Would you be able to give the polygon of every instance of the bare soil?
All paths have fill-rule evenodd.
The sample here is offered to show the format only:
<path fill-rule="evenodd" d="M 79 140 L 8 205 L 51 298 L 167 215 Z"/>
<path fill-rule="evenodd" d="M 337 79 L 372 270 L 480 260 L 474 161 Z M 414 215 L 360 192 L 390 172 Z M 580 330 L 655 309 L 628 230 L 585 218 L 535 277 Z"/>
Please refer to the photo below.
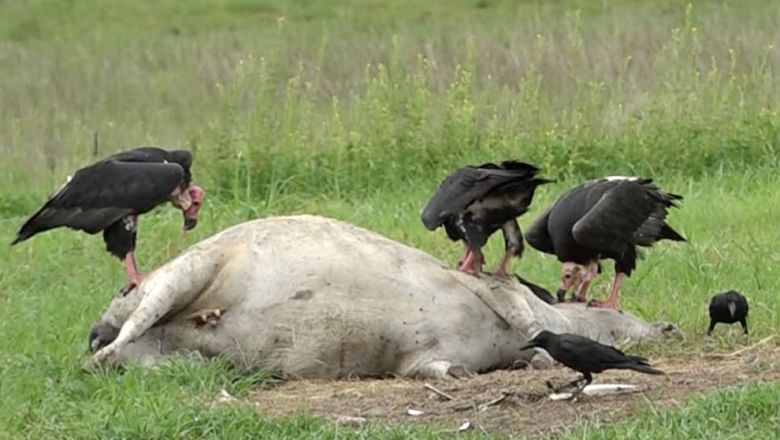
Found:
<path fill-rule="evenodd" d="M 286 382 L 254 392 L 251 398 L 261 413 L 276 416 L 312 415 L 347 424 L 377 423 L 386 425 L 407 424 L 434 425 L 454 433 L 466 422 L 473 428 L 503 435 L 549 435 L 587 423 L 602 423 L 628 416 L 650 405 L 657 409 L 675 408 L 690 394 L 717 390 L 726 386 L 759 382 L 772 382 L 780 380 L 780 348 L 771 343 L 727 353 L 691 353 L 653 360 L 652 365 L 667 372 L 664 376 L 646 375 L 629 371 L 608 371 L 595 376 L 594 383 L 619 383 L 636 385 L 639 390 L 628 394 L 583 397 L 575 402 L 550 400 L 546 380 L 559 385 L 577 377 L 577 373 L 562 367 L 541 370 L 529 368 L 510 371 L 503 370 L 461 379 L 428 381 L 399 378 L 332 381 L 300 380 Z M 426 388 L 426 383 L 454 399 L 450 400 Z M 420 415 L 409 415 L 409 409 L 420 411 Z"/>

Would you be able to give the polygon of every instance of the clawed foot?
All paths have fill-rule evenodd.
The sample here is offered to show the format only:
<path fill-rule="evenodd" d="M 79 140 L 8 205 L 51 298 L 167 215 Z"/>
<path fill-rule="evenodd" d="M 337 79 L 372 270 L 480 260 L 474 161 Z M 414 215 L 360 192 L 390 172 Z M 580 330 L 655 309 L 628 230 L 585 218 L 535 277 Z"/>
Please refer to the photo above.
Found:
<path fill-rule="evenodd" d="M 134 289 L 138 287 L 142 282 L 144 278 L 142 274 L 138 273 L 137 272 L 136 276 L 130 278 L 128 284 L 123 287 L 120 291 L 120 296 L 125 296 Z"/>
<path fill-rule="evenodd" d="M 505 279 L 509 278 L 509 275 L 506 269 L 500 267 L 497 271 L 493 272 L 485 272 L 488 274 L 497 277 Z"/>
<path fill-rule="evenodd" d="M 557 298 L 559 303 L 570 302 L 581 303 L 585 303 L 587 302 L 586 298 L 582 297 L 582 298 L 575 296 L 571 297 L 572 298 L 567 301 L 565 297 L 561 298 Z"/>
<path fill-rule="evenodd" d="M 610 309 L 622 313 L 619 303 L 612 301 L 608 301 L 590 300 L 587 304 L 588 307 L 601 308 Z"/>

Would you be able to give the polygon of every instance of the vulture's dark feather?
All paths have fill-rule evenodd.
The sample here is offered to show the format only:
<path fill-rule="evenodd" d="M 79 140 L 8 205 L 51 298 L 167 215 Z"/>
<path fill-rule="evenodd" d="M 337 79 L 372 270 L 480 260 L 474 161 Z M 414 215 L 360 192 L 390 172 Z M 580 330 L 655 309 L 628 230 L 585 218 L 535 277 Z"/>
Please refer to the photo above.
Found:
<path fill-rule="evenodd" d="M 130 214 L 142 214 L 167 201 L 176 187 L 183 184 L 185 175 L 184 167 L 176 163 L 159 163 L 135 161 L 126 161 L 110 158 L 95 164 L 81 169 L 36 212 L 22 227 L 13 243 L 25 240 L 40 232 L 59 227 L 64 226 L 94 234 L 106 228 L 115 222 Z"/>
<path fill-rule="evenodd" d="M 566 192 L 555 201 L 552 207 L 536 220 L 526 232 L 525 237 L 529 244 L 542 252 L 554 254 L 562 261 L 572 261 L 583 264 L 602 258 L 625 259 L 624 265 L 629 273 L 635 265 L 636 253 L 635 246 L 649 246 L 661 239 L 681 241 L 686 240 L 665 222 L 668 208 L 676 206 L 675 200 L 682 200 L 681 196 L 664 192 L 649 179 L 631 178 L 606 178 L 587 182 Z"/>
<path fill-rule="evenodd" d="M 483 164 L 477 167 L 469 166 L 461 168 L 444 180 L 423 211 L 422 220 L 425 226 L 430 230 L 434 230 L 440 226 L 450 217 L 463 212 L 473 203 L 491 192 L 500 190 L 505 187 L 514 183 L 525 182 L 532 179 L 540 171 L 535 166 L 516 161 L 503 161 L 500 166 L 491 163 Z"/>
<path fill-rule="evenodd" d="M 66 227 L 92 234 L 102 231 L 107 251 L 123 261 L 128 275 L 129 283 L 122 291 L 126 293 L 140 284 L 143 277 L 138 270 L 134 254 L 137 234 L 138 216 L 150 211 L 160 204 L 170 201 L 183 212 L 185 231 L 196 226 L 198 213 L 205 195 L 203 189 L 191 183 L 192 154 L 185 150 L 174 150 L 168 151 L 154 147 L 142 147 L 112 155 L 93 164 L 80 169 L 61 187 L 22 225 L 11 245 L 28 239 L 39 233 L 59 227 Z"/>
<path fill-rule="evenodd" d="M 445 178 L 422 212 L 421 219 L 427 229 L 434 230 L 443 225 L 448 236 L 452 241 L 463 240 L 468 244 L 469 252 L 473 252 L 481 268 L 482 248 L 490 236 L 500 228 L 504 234 L 506 253 L 497 273 L 506 276 L 506 267 L 509 258 L 522 256 L 523 248 L 522 234 L 516 219 L 528 210 L 537 186 L 552 181 L 537 177 L 538 168 L 527 163 L 516 161 L 504 161 L 499 164 L 487 163 L 477 166 L 467 166 L 462 168 Z"/>

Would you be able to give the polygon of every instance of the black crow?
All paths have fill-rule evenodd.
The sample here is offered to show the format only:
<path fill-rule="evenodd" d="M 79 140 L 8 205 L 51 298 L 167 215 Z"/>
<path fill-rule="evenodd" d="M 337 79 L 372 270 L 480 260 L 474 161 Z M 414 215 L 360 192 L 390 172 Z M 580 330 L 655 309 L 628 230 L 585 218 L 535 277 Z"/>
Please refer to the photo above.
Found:
<path fill-rule="evenodd" d="M 183 228 L 188 231 L 196 226 L 199 211 L 205 196 L 204 190 L 191 182 L 190 167 L 192 163 L 192 154 L 185 150 L 167 150 L 151 147 L 142 147 L 110 156 L 96 163 L 76 171 L 20 229 L 12 245 L 28 239 L 38 233 L 63 226 L 93 234 L 102 231 L 107 250 L 124 262 L 129 280 L 125 292 L 140 284 L 142 277 L 137 268 L 134 254 L 139 216 L 168 201 L 183 212 L 184 221 Z"/>
<path fill-rule="evenodd" d="M 668 208 L 677 206 L 675 202 L 681 200 L 682 196 L 664 192 L 650 179 L 634 177 L 608 177 L 587 182 L 568 191 L 559 197 L 550 208 L 526 231 L 525 238 L 531 246 L 542 252 L 553 254 L 563 263 L 561 284 L 557 294 L 559 301 L 563 301 L 566 294 L 573 287 L 578 286 L 575 299 L 584 303 L 588 286 L 600 271 L 600 259 L 607 258 L 615 260 L 615 277 L 609 299 L 603 302 L 594 301 L 591 305 L 619 310 L 619 294 L 624 278 L 629 276 L 635 268 L 638 254 L 636 246 L 648 247 L 663 239 L 682 241 L 686 240 L 665 222 Z"/>
<path fill-rule="evenodd" d="M 716 323 L 724 323 L 731 324 L 736 322 L 740 322 L 746 335 L 748 334 L 747 318 L 749 310 L 748 302 L 745 296 L 734 290 L 730 290 L 714 295 L 711 299 L 709 307 L 710 324 L 706 335 L 711 335 Z"/>
<path fill-rule="evenodd" d="M 516 161 L 504 161 L 499 164 L 488 163 L 477 166 L 466 166 L 449 175 L 441 184 L 423 211 L 421 217 L 423 224 L 431 231 L 443 225 L 449 238 L 454 241 L 464 240 L 465 246 L 465 253 L 459 264 L 459 270 L 472 273 L 480 272 L 485 259 L 481 250 L 491 235 L 500 228 L 503 232 L 505 244 L 505 255 L 495 274 L 504 277 L 508 276 L 507 266 L 512 256 L 520 257 L 523 250 L 523 238 L 516 218 L 528 211 L 536 186 L 553 181 L 537 177 L 539 169 L 533 165 Z"/>
<path fill-rule="evenodd" d="M 611 369 L 628 369 L 649 374 L 664 374 L 663 372 L 648 366 L 647 359 L 637 356 L 627 355 L 615 348 L 579 335 L 565 333 L 557 334 L 544 330 L 539 333 L 525 345 L 521 347 L 521 351 L 531 348 L 541 348 L 548 352 L 552 358 L 561 363 L 567 367 L 582 373 L 582 377 L 555 389 L 556 392 L 568 387 L 577 385 L 584 382 L 572 395 L 574 397 L 593 381 L 592 373 L 599 373 Z"/>

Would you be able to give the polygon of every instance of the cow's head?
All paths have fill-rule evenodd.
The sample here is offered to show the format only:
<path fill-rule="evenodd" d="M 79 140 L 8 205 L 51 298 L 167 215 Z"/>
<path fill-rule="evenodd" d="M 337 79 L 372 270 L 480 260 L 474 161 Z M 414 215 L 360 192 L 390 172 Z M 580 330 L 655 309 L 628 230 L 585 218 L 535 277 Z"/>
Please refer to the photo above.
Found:
<path fill-rule="evenodd" d="M 131 314 L 139 305 L 142 295 L 138 288 L 134 288 L 130 292 L 126 293 L 120 291 L 118 295 L 114 297 L 107 308 L 91 329 L 88 342 L 90 351 L 94 353 L 98 350 L 111 343 L 117 336 L 121 327 Z"/>

